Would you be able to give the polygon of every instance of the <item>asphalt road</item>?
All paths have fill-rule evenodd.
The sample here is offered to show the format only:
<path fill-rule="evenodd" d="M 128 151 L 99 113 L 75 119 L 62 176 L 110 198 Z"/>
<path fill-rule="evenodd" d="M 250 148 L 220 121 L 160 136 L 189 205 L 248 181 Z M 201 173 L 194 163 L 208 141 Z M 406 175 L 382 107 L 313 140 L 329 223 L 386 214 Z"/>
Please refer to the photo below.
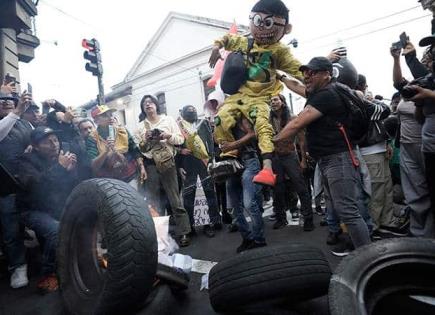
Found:
<path fill-rule="evenodd" d="M 0 315 L 52 315 L 65 314 L 59 292 L 52 293 L 42 296 L 37 293 L 36 284 L 38 277 L 39 254 L 38 247 L 29 251 L 30 266 L 29 271 L 30 283 L 28 287 L 16 290 L 9 288 L 9 279 L 3 264 L 0 268 Z M 236 255 L 235 251 L 241 242 L 240 233 L 228 233 L 225 229 L 218 232 L 215 238 L 208 238 L 202 234 L 200 230 L 197 236 L 192 238 L 192 245 L 179 251 L 196 259 L 217 262 Z M 340 260 L 331 255 L 325 241 L 328 228 L 319 226 L 320 217 L 315 214 L 316 229 L 311 232 L 303 232 L 300 226 L 289 226 L 283 229 L 277 230 L 272 229 L 273 222 L 265 219 L 266 228 L 265 232 L 268 245 L 283 244 L 290 242 L 302 242 L 319 247 L 323 250 L 333 270 Z M 200 291 L 200 283 L 202 274 L 192 273 L 190 286 L 188 290 L 176 297 L 178 304 L 174 306 L 172 314 L 183 315 L 200 315 L 217 314 L 212 310 L 209 300 L 207 290 Z M 327 297 L 323 297 L 298 305 L 294 305 L 287 311 L 281 314 L 314 314 L 318 315 L 327 314 Z"/>

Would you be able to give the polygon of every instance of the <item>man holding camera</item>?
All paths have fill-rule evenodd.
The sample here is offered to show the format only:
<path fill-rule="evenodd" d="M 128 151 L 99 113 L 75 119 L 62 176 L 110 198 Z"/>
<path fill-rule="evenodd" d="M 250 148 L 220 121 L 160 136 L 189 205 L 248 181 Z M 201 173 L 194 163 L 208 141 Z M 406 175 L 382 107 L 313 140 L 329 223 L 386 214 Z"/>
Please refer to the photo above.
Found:
<path fill-rule="evenodd" d="M 146 196 L 150 206 L 156 207 L 160 215 L 165 215 L 163 207 L 160 204 L 160 191 L 162 186 L 166 194 L 172 209 L 176 227 L 176 233 L 179 238 L 179 242 L 180 246 L 187 246 L 191 243 L 188 235 L 191 231 L 189 219 L 187 212 L 183 206 L 180 196 L 177 174 L 174 157 L 176 153 L 175 145 L 180 145 L 184 143 L 184 138 L 176 122 L 172 117 L 164 115 L 160 115 L 160 110 L 157 99 L 151 95 L 145 95 L 142 99 L 140 104 L 141 108 L 141 117 L 143 120 L 143 127 L 139 132 L 138 138 L 140 142 L 139 146 L 144 158 L 144 162 L 147 173 L 147 179 L 145 183 Z"/>

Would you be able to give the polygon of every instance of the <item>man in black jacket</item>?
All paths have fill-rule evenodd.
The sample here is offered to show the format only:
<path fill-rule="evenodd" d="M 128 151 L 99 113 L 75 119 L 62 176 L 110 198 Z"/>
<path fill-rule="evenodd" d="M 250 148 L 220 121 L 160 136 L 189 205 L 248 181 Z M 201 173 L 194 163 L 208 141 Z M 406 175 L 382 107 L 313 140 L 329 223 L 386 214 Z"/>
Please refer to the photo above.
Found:
<path fill-rule="evenodd" d="M 19 156 L 23 154 L 25 150 L 30 143 L 30 136 L 31 128 L 30 124 L 20 118 L 25 109 L 26 105 L 31 99 L 29 95 L 22 96 L 20 100 L 13 97 L 10 90 L 7 90 L 5 85 L 2 85 L 0 93 L 0 120 L 2 123 L 0 142 L 0 161 L 3 167 L 12 175 L 16 175 L 17 171 L 17 161 Z M 15 194 L 9 195 L 0 197 L 0 220 L 3 239 L 8 260 L 8 268 L 11 273 L 11 279 L 10 284 L 12 288 L 19 288 L 28 285 L 27 268 L 25 257 L 25 251 L 22 231 L 20 231 L 19 216 L 15 206 Z M 2 186 L 5 181 L 2 180 Z"/>
<path fill-rule="evenodd" d="M 23 186 L 23 191 L 17 194 L 17 207 L 21 212 L 21 216 L 24 224 L 34 231 L 38 239 L 43 246 L 42 265 L 42 273 L 43 277 L 38 283 L 38 288 L 44 293 L 56 290 L 58 285 L 55 273 L 55 256 L 59 222 L 66 199 L 78 181 L 76 171 L 77 158 L 73 153 L 63 153 L 60 149 L 59 139 L 53 130 L 47 127 L 37 127 L 31 134 L 32 152 L 24 154 L 19 163 L 19 178 Z"/>

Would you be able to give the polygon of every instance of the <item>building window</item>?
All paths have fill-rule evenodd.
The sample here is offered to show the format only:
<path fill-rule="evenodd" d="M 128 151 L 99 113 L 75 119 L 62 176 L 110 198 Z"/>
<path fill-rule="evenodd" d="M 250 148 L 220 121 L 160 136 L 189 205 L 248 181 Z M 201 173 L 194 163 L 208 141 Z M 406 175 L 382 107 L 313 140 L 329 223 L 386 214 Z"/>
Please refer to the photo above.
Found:
<path fill-rule="evenodd" d="M 162 114 L 167 114 L 166 104 L 166 100 L 165 93 L 163 92 L 156 94 L 156 97 L 158 101 L 160 108 Z"/>
<path fill-rule="evenodd" d="M 205 79 L 203 79 L 203 85 L 205 100 L 207 101 L 209 94 L 215 90 L 215 88 L 211 88 L 207 86 L 207 84 L 208 80 L 212 77 L 208 77 Z"/>

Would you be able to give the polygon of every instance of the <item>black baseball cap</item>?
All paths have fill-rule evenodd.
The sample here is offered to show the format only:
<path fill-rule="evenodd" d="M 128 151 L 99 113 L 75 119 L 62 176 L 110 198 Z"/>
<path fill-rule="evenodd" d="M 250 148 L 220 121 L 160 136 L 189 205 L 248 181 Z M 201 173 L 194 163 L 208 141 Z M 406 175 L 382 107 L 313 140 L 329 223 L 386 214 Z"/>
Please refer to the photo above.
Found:
<path fill-rule="evenodd" d="M 435 34 L 433 34 L 430 36 L 425 37 L 420 40 L 419 45 L 421 47 L 423 47 L 431 45 L 435 43 Z"/>
<path fill-rule="evenodd" d="M 33 130 L 32 131 L 30 135 L 32 145 L 33 144 L 37 144 L 42 140 L 48 136 L 52 134 L 57 134 L 57 132 L 52 129 L 48 127 L 43 126 L 39 126 Z"/>
<path fill-rule="evenodd" d="M 328 71 L 331 75 L 333 71 L 333 67 L 331 62 L 325 57 L 315 57 L 310 60 L 308 64 L 304 65 L 302 65 L 299 69 L 299 71 L 303 72 L 307 70 L 320 71 Z"/>

